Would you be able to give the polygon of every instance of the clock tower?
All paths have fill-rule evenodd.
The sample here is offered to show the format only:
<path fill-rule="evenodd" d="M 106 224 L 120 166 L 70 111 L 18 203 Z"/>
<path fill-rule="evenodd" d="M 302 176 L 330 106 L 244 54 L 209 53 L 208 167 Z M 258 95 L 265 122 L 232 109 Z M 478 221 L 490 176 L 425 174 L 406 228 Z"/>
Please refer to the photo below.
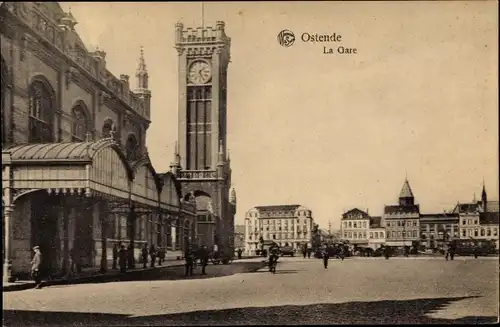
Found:
<path fill-rule="evenodd" d="M 215 244 L 224 248 L 233 245 L 234 227 L 234 217 L 236 210 L 236 199 L 230 196 L 231 177 L 230 160 L 227 154 L 227 71 L 230 58 L 230 38 L 225 35 L 225 22 L 218 21 L 215 27 L 184 28 L 182 23 L 175 24 L 175 47 L 179 54 L 178 69 L 179 82 L 178 118 L 178 144 L 175 150 L 175 159 L 171 167 L 181 184 L 184 201 L 195 196 L 197 207 L 196 240 L 190 241 L 201 245 L 213 246 Z"/>

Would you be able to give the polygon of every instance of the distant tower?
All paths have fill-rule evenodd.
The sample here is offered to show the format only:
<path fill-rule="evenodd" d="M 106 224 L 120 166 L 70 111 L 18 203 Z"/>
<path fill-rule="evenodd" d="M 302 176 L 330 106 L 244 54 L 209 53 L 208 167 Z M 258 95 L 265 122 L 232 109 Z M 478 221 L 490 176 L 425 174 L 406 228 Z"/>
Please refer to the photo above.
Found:
<path fill-rule="evenodd" d="M 227 148 L 227 74 L 230 58 L 230 38 L 225 35 L 225 22 L 217 21 L 214 27 L 205 26 L 186 29 L 182 23 L 175 24 L 175 46 L 179 56 L 178 65 L 179 87 L 178 116 L 179 149 L 181 171 L 179 175 L 183 195 L 193 191 L 196 197 L 205 196 L 211 199 L 215 218 L 209 222 L 197 224 L 200 242 L 210 246 L 216 243 L 220 245 L 232 245 L 234 234 L 234 221 L 235 203 L 230 202 L 231 168 L 226 154 Z M 199 214 L 201 222 L 203 213 L 201 206 Z"/>
<path fill-rule="evenodd" d="M 414 205 L 414 196 L 412 192 L 411 188 L 409 184 L 408 179 L 405 179 L 405 181 L 401 190 L 399 197 L 399 205 L 404 206 L 410 206 Z"/>
<path fill-rule="evenodd" d="M 236 206 L 237 200 L 236 196 L 236 192 L 234 188 L 232 188 L 230 196 L 230 202 Z"/>
<path fill-rule="evenodd" d="M 487 212 L 487 194 L 486 192 L 484 178 L 483 180 L 483 187 L 482 191 L 481 198 L 482 205 L 484 212 Z"/>
<path fill-rule="evenodd" d="M 141 45 L 139 63 L 136 72 L 137 84 L 134 93 L 140 96 L 144 100 L 145 106 L 144 114 L 149 120 L 150 116 L 150 106 L 151 92 L 148 87 L 148 83 L 149 75 L 146 66 L 144 55 L 144 50 Z"/>
<path fill-rule="evenodd" d="M 170 169 L 173 174 L 177 177 L 181 169 L 181 159 L 179 153 L 178 147 L 178 143 L 176 140 L 174 151 L 174 158 L 170 165 Z"/>

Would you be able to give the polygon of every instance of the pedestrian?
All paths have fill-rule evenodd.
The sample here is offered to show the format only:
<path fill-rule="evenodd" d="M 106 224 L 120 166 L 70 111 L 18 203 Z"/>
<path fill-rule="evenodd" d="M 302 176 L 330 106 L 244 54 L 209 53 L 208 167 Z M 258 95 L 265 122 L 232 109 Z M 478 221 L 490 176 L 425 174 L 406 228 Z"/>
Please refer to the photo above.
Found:
<path fill-rule="evenodd" d="M 71 271 L 73 274 L 76 270 L 77 273 L 81 273 L 80 256 L 78 252 L 78 250 L 73 247 L 70 251 L 71 267 Z"/>
<path fill-rule="evenodd" d="M 445 260 L 447 261 L 449 260 L 450 250 L 450 245 L 447 243 L 446 242 L 443 246 L 443 249 L 445 253 Z"/>
<path fill-rule="evenodd" d="M 328 267 L 328 263 L 329 257 L 328 248 L 326 244 L 325 244 L 322 249 L 322 255 L 324 267 L 326 270 Z"/>
<path fill-rule="evenodd" d="M 32 278 L 35 282 L 35 289 L 41 289 L 42 287 L 42 271 L 43 257 L 39 246 L 36 246 L 32 248 L 35 253 L 33 259 L 31 262 L 32 266 L 31 271 Z"/>
<path fill-rule="evenodd" d="M 384 253 L 385 259 L 389 259 L 389 248 L 388 246 L 384 246 Z"/>
<path fill-rule="evenodd" d="M 155 267 L 155 263 L 157 254 L 154 244 L 152 244 L 149 250 L 149 254 L 151 258 L 151 268 L 153 268 Z"/>
<path fill-rule="evenodd" d="M 409 257 L 409 248 L 410 247 L 406 246 L 404 248 L 404 255 L 405 257 Z"/>
<path fill-rule="evenodd" d="M 127 256 L 127 250 L 126 250 L 124 245 L 121 245 L 120 248 L 118 255 L 118 263 L 120 267 L 120 271 L 121 273 L 125 273 L 127 268 L 126 266 Z"/>
<path fill-rule="evenodd" d="M 218 246 L 219 245 L 215 244 L 213 246 L 213 258 L 217 260 L 219 259 L 219 251 Z"/>
<path fill-rule="evenodd" d="M 243 258 L 242 257 L 242 252 L 243 252 L 241 248 L 240 247 L 237 251 L 238 260 L 239 259 Z"/>
<path fill-rule="evenodd" d="M 206 245 L 203 245 L 199 251 L 199 256 L 200 262 L 202 269 L 202 275 L 206 275 L 206 267 L 208 264 L 209 257 L 208 250 Z"/>
<path fill-rule="evenodd" d="M 307 255 L 307 249 L 305 245 L 302 247 L 302 252 L 304 260 L 305 259 Z"/>
<path fill-rule="evenodd" d="M 454 260 L 455 251 L 456 249 L 455 250 L 455 245 L 453 242 L 449 248 L 450 260 Z"/>
<path fill-rule="evenodd" d="M 147 268 L 148 254 L 148 252 L 147 243 L 145 243 L 142 249 L 141 255 L 142 257 L 143 264 L 143 268 Z"/>
<path fill-rule="evenodd" d="M 185 277 L 192 276 L 193 274 L 193 252 L 191 244 L 190 246 L 189 244 L 185 251 L 184 258 L 185 256 Z"/>
<path fill-rule="evenodd" d="M 313 248 L 307 247 L 307 257 L 310 258 L 311 257 L 312 249 Z"/>
<path fill-rule="evenodd" d="M 160 247 L 158 251 L 158 262 L 161 267 L 162 263 L 165 259 L 165 251 L 164 247 Z"/>
<path fill-rule="evenodd" d="M 132 244 L 129 244 L 128 249 L 127 247 L 128 268 L 128 269 L 132 269 L 135 268 L 134 257 L 134 249 Z"/>
<path fill-rule="evenodd" d="M 339 252 L 340 250 L 339 254 L 342 261 L 344 260 L 345 256 L 345 246 L 341 244 L 340 247 Z"/>
<path fill-rule="evenodd" d="M 112 269 L 115 270 L 117 269 L 117 264 L 119 249 L 119 245 L 115 243 L 113 247 L 113 260 Z"/>

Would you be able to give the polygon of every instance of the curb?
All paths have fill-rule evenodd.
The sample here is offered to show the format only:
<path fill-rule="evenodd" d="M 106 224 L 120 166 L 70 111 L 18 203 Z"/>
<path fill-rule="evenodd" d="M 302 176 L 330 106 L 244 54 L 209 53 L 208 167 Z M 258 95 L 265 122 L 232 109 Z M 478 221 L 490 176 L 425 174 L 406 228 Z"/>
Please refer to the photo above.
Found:
<path fill-rule="evenodd" d="M 166 266 L 161 266 L 153 268 L 141 268 L 134 270 L 128 271 L 124 274 L 118 272 L 109 274 L 98 274 L 87 276 L 71 278 L 72 279 L 57 279 L 45 281 L 42 282 L 43 287 L 59 285 L 63 285 L 82 284 L 94 282 L 104 281 L 118 279 L 118 280 L 125 279 L 128 277 L 157 270 L 166 269 L 177 267 L 184 266 L 184 263 L 177 263 L 172 265 Z M 34 288 L 35 283 L 30 281 L 30 282 L 15 284 L 2 287 L 2 292 L 8 292 L 25 290 Z"/>
<path fill-rule="evenodd" d="M 43 287 L 61 285 L 83 284 L 88 283 L 111 280 L 117 279 L 120 280 L 125 280 L 129 277 L 138 275 L 156 270 L 165 269 L 184 266 L 186 264 L 182 261 L 180 261 L 168 266 L 158 266 L 154 268 L 137 268 L 134 270 L 130 270 L 123 274 L 118 272 L 105 274 L 96 274 L 88 276 L 77 277 L 69 279 L 57 279 L 45 281 L 43 283 Z M 2 292 L 8 292 L 25 290 L 34 288 L 35 283 L 31 281 L 30 282 L 8 285 L 2 287 Z M 234 260 L 233 262 L 247 263 L 244 261 Z M 240 260 L 249 259 L 255 259 L 253 258 L 243 258 Z"/>

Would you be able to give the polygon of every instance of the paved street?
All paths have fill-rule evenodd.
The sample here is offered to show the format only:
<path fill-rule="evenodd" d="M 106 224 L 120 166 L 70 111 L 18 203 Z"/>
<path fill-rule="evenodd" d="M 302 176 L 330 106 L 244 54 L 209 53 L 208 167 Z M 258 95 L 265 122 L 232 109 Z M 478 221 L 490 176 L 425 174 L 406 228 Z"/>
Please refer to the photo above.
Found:
<path fill-rule="evenodd" d="M 209 276 L 202 278 L 198 276 L 188 279 L 179 278 L 183 271 L 179 268 L 170 268 L 146 280 L 60 286 L 49 287 L 41 290 L 29 290 L 4 293 L 4 326 L 43 325 L 60 326 L 113 325 L 178 325 L 279 324 L 325 324 L 348 323 L 388 324 L 401 323 L 468 323 L 495 322 L 498 315 L 498 259 L 489 258 L 483 259 L 459 258 L 455 262 L 435 259 L 393 258 L 386 260 L 379 258 L 356 258 L 343 261 L 331 260 L 329 269 L 325 271 L 319 259 L 281 258 L 275 276 L 264 269 L 252 272 L 259 267 L 258 263 L 235 262 L 227 266 L 209 266 Z"/>

